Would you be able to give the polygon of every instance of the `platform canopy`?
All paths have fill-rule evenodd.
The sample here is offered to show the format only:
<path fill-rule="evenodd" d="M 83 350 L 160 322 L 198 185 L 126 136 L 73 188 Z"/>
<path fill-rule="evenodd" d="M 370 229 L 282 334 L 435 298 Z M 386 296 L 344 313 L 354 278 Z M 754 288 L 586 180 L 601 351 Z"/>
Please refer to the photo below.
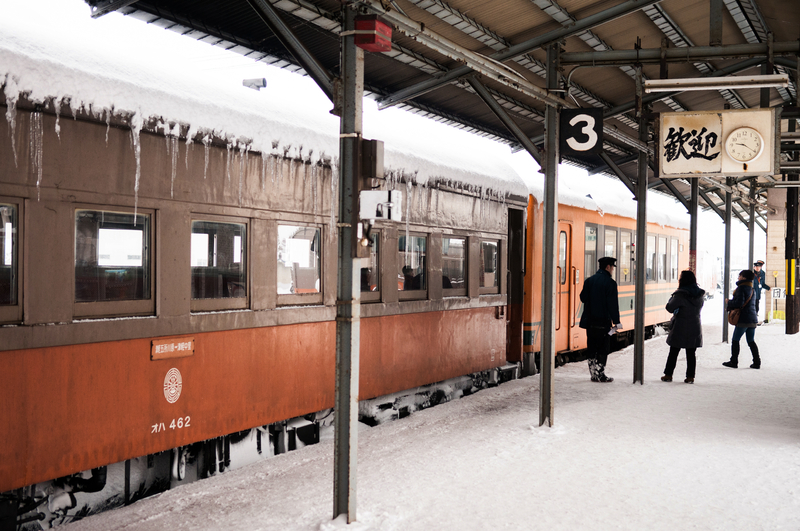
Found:
<path fill-rule="evenodd" d="M 365 0 L 346 2 L 333 0 L 86 0 L 98 17 L 113 10 L 266 63 L 308 73 L 331 98 L 339 68 L 339 44 L 343 5 L 354 5 L 365 14 L 379 14 L 394 27 L 391 52 L 365 54 L 365 88 L 383 107 L 398 106 L 520 148 L 530 139 L 537 152 L 543 144 L 545 106 L 547 101 L 567 107 L 603 108 L 603 152 L 566 159 L 590 171 L 617 176 L 633 190 L 639 150 L 653 152 L 654 144 L 639 141 L 634 98 L 636 65 L 641 64 L 646 79 L 697 78 L 789 74 L 788 87 L 719 89 L 651 93 L 643 97 L 653 113 L 781 106 L 784 132 L 788 130 L 788 119 L 798 118 L 796 98 L 800 26 L 800 9 L 785 0 Z M 700 177 L 700 205 L 723 215 L 726 191 L 732 192 L 734 216 L 747 225 L 751 222 L 766 230 L 766 191 L 780 176 L 742 176 L 734 182 L 712 177 Z M 648 187 L 673 194 L 687 206 L 691 187 L 686 179 L 660 179 L 650 163 Z M 562 42 L 560 91 L 546 91 L 546 45 Z M 799 149 L 787 133 L 783 139 L 780 172 L 798 172 L 788 155 Z M 515 134 L 500 118 L 504 113 L 518 128 Z M 486 102 L 487 94 L 503 110 L 494 112 Z"/>

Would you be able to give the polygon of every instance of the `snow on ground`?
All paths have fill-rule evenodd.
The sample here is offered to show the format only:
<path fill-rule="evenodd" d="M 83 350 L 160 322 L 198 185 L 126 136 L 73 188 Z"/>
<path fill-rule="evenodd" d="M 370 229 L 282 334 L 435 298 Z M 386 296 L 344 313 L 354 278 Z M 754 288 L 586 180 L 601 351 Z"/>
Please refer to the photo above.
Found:
<path fill-rule="evenodd" d="M 703 315 L 705 347 L 699 350 L 695 385 L 684 384 L 685 357 L 680 356 L 673 384 L 659 381 L 668 351 L 664 335 L 646 342 L 645 385 L 632 384 L 633 347 L 611 355 L 606 372 L 617 379 L 611 384 L 591 383 L 585 362 L 556 369 L 554 427 L 538 427 L 539 376 L 517 380 L 359 433 L 357 522 L 347 527 L 342 518 L 332 521 L 333 443 L 332 439 L 146 499 L 128 507 L 89 517 L 64 528 L 70 531 L 272 529 L 321 530 L 539 529 L 556 530 L 609 529 L 663 530 L 686 529 L 754 530 L 800 529 L 800 367 L 799 336 L 785 336 L 783 321 L 758 327 L 756 337 L 763 361 L 762 370 L 749 370 L 749 352 L 744 342 L 740 368 L 734 371 L 720 365 L 729 358 L 729 345 L 722 343 L 720 297 L 708 301 Z"/>

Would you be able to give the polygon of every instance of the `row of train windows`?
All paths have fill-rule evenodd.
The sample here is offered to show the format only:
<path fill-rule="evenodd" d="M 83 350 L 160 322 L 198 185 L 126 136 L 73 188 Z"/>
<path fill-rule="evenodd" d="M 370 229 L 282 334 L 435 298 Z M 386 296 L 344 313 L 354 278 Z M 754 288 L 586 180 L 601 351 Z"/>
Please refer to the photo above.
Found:
<path fill-rule="evenodd" d="M 615 279 L 621 284 L 632 284 L 635 279 L 635 257 L 634 253 L 635 237 L 635 232 L 628 230 L 611 227 L 605 227 L 587 224 L 585 228 L 585 251 L 584 276 L 589 277 L 597 271 L 599 258 L 606 257 L 612 257 L 617 258 L 617 266 L 614 272 Z M 667 235 L 647 234 L 646 238 L 645 259 L 645 281 L 650 282 L 677 282 L 679 274 L 679 267 L 678 262 L 680 246 L 678 239 Z M 602 250 L 602 254 L 598 255 L 598 250 Z"/>
<path fill-rule="evenodd" d="M 151 300 L 152 281 L 151 252 L 151 214 L 85 210 L 77 210 L 75 216 L 75 303 Z M 195 220 L 192 224 L 190 247 L 191 279 L 191 297 L 193 301 L 227 299 L 247 299 L 247 222 Z M 321 231 L 319 227 L 279 224 L 277 230 L 277 292 L 279 296 L 312 295 L 306 302 L 321 302 L 322 254 Z M 425 235 L 408 234 L 398 237 L 398 268 L 396 290 L 412 293 L 402 298 L 424 298 L 428 286 L 427 247 L 429 238 Z M 14 205 L 0 204 L 2 231 L 0 237 L 0 305 L 17 305 L 18 211 Z M 445 296 L 467 295 L 467 238 L 444 236 L 442 240 L 442 286 Z M 499 240 L 481 240 L 480 245 L 480 293 L 499 293 Z M 379 258 L 380 235 L 376 231 L 372 236 L 371 257 L 362 260 L 361 289 L 365 301 L 380 300 L 381 281 Z M 212 305 L 193 305 L 193 309 L 219 309 Z M 225 308 L 242 306 L 228 304 Z"/>

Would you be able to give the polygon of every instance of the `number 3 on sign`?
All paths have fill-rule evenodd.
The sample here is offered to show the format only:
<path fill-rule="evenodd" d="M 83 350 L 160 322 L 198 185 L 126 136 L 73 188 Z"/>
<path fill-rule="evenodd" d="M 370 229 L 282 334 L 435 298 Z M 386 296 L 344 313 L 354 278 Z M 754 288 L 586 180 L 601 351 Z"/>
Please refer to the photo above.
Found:
<path fill-rule="evenodd" d="M 569 125 L 574 126 L 582 122 L 587 124 L 580 129 L 580 132 L 588 137 L 587 142 L 579 142 L 573 137 L 566 138 L 566 141 L 569 147 L 577 151 L 587 151 L 595 147 L 597 143 L 598 137 L 594 130 L 595 122 L 595 118 L 587 114 L 578 114 L 569 121 Z"/>

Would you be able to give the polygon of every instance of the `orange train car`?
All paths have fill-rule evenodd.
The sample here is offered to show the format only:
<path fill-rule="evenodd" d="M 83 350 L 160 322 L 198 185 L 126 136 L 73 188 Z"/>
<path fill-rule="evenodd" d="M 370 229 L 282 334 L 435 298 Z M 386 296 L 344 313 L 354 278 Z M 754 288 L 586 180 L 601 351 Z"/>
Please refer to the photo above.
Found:
<path fill-rule="evenodd" d="M 613 338 L 617 348 L 631 343 L 633 339 L 635 275 L 642 271 L 646 276 L 645 337 L 652 337 L 656 325 L 668 323 L 671 316 L 665 309 L 666 302 L 677 287 L 680 271 L 688 267 L 688 230 L 684 227 L 648 222 L 646 240 L 646 262 L 642 268 L 635 263 L 636 219 L 629 216 L 604 212 L 600 209 L 571 205 L 569 196 L 561 196 L 558 209 L 556 290 L 555 348 L 557 364 L 585 359 L 582 352 L 586 347 L 586 334 L 579 326 L 582 307 L 579 296 L 584 280 L 598 271 L 598 259 L 604 256 L 612 256 L 618 259 L 614 274 L 618 286 L 620 315 L 623 327 Z M 524 314 L 524 353 L 522 359 L 516 360 L 529 365 L 534 362 L 534 353 L 539 352 L 541 313 L 541 274 L 542 254 L 541 231 L 535 229 L 543 224 L 543 210 L 535 197 L 530 196 L 527 213 L 528 245 L 526 249 L 526 262 Z"/>

